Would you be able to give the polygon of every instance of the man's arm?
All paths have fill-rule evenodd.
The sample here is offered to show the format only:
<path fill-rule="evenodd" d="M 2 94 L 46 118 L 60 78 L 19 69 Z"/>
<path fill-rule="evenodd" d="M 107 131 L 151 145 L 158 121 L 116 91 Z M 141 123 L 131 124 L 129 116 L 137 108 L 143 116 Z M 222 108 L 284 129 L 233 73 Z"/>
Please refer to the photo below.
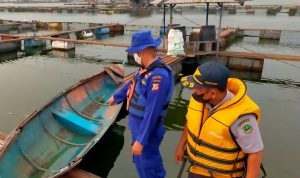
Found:
<path fill-rule="evenodd" d="M 181 162 L 184 156 L 184 149 L 186 145 L 187 141 L 188 131 L 187 124 L 186 122 L 185 127 L 183 133 L 178 146 L 175 153 L 175 161 L 177 165 L 180 160 Z"/>
<path fill-rule="evenodd" d="M 263 153 L 262 151 L 258 151 L 260 152 L 252 153 L 248 154 L 247 165 L 247 173 L 246 178 L 257 178 L 259 174 L 260 170 L 261 160 L 262 162 Z"/>
<path fill-rule="evenodd" d="M 131 83 L 131 81 L 128 82 L 118 91 L 113 95 L 114 102 L 117 104 L 118 104 L 125 100 L 125 99 L 127 95 L 127 91 Z"/>
<path fill-rule="evenodd" d="M 230 128 L 231 131 L 235 137 L 235 139 L 243 151 L 247 154 L 248 154 L 247 165 L 247 177 L 245 178 L 257 178 L 259 174 L 260 170 L 261 160 L 262 162 L 263 150 L 264 147 L 259 127 L 253 114 L 249 114 L 241 117 L 237 119 Z"/>

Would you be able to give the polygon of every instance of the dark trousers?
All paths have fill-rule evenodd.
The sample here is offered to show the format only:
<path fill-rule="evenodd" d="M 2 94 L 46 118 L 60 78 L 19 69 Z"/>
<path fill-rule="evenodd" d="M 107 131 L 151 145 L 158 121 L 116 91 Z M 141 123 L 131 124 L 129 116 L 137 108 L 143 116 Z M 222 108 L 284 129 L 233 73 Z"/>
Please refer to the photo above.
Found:
<path fill-rule="evenodd" d="M 144 146 L 142 153 L 140 156 L 133 156 L 133 161 L 134 163 L 140 178 L 164 178 L 166 174 L 166 172 L 163 166 L 163 162 L 159 149 L 160 143 L 161 145 L 162 138 L 158 139 L 155 139 L 151 140 L 148 144 Z M 136 137 L 135 133 L 134 135 L 133 133 L 132 138 L 133 144 L 136 139 Z"/>

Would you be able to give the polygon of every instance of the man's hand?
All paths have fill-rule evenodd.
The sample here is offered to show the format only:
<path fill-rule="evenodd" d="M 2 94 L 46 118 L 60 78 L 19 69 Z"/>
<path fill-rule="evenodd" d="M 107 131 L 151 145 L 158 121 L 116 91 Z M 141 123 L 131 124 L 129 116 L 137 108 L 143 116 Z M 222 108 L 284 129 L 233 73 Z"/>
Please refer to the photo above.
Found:
<path fill-rule="evenodd" d="M 141 145 L 138 141 L 135 141 L 132 147 L 132 153 L 137 156 L 141 155 L 142 153 L 143 147 L 142 143 Z"/>
<path fill-rule="evenodd" d="M 177 165 L 179 163 L 177 162 L 182 162 L 184 155 L 184 149 L 180 146 L 178 146 L 175 153 L 175 161 Z"/>
<path fill-rule="evenodd" d="M 114 97 L 113 96 L 109 98 L 109 101 L 108 99 L 106 103 L 110 105 L 116 105 L 116 103 Z"/>

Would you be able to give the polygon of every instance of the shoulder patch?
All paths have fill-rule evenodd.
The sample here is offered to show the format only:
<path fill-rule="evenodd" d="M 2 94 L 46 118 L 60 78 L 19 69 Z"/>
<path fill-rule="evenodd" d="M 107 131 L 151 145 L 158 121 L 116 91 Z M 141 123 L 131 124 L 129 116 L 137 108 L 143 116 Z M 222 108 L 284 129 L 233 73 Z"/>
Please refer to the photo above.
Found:
<path fill-rule="evenodd" d="M 246 124 L 241 128 L 243 129 L 243 133 L 247 135 L 249 135 L 251 132 L 252 134 L 253 128 L 250 124 Z"/>
<path fill-rule="evenodd" d="M 249 118 L 245 118 L 247 119 L 243 119 L 238 125 L 241 133 L 245 135 L 247 135 L 251 134 L 253 130 L 253 126 L 252 126 Z"/>
<path fill-rule="evenodd" d="M 152 77 L 152 81 L 158 83 L 161 81 L 162 77 L 162 76 L 157 75 Z"/>
<path fill-rule="evenodd" d="M 153 83 L 152 86 L 152 91 L 157 92 L 158 92 L 160 88 L 160 84 L 156 83 Z"/>

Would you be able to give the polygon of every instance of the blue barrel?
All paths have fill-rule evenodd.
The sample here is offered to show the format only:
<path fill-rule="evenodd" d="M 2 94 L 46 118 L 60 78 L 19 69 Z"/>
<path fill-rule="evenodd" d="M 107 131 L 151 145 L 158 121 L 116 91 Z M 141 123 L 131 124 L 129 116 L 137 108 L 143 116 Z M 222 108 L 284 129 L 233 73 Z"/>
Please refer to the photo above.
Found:
<path fill-rule="evenodd" d="M 96 34 L 97 36 L 100 35 L 108 34 L 110 31 L 109 27 L 104 27 L 102 28 L 97 28 L 96 30 Z"/>
<path fill-rule="evenodd" d="M 24 47 L 27 48 L 37 47 L 46 46 L 46 41 L 38 40 L 26 39 L 28 40 L 24 40 Z"/>

